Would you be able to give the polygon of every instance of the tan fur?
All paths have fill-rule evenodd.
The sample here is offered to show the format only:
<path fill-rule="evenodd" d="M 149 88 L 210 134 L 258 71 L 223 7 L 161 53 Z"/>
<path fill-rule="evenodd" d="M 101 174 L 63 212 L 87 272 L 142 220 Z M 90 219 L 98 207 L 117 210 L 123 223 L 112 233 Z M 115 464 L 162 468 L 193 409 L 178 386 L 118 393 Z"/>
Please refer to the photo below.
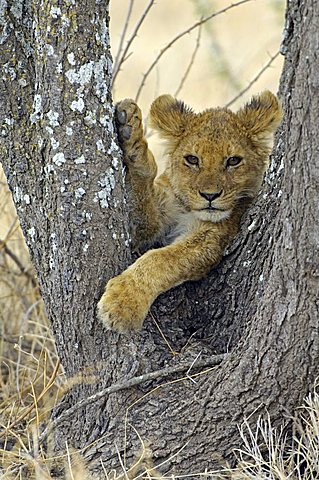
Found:
<path fill-rule="evenodd" d="M 221 260 L 225 247 L 232 241 L 238 230 L 241 217 L 260 188 L 264 172 L 267 166 L 274 132 L 280 122 L 282 115 L 280 104 L 272 93 L 266 91 L 257 96 L 236 113 L 224 108 L 210 109 L 198 114 L 169 95 L 160 96 L 152 104 L 150 115 L 150 124 L 167 141 L 168 161 L 164 173 L 156 179 L 157 167 L 143 134 L 141 112 L 133 100 L 124 100 L 117 105 L 118 130 L 127 169 L 127 180 L 131 196 L 131 229 L 134 248 L 148 247 L 159 242 L 163 247 L 149 250 L 120 275 L 110 280 L 98 305 L 98 316 L 108 328 L 121 332 L 140 329 L 152 302 L 163 292 L 183 282 L 202 278 Z M 219 195 L 211 203 L 212 209 L 208 211 L 209 201 L 198 192 Z M 230 157 L 243 157 L 238 165 L 232 167 L 226 163 Z M 189 155 L 196 156 L 200 164 L 194 165 L 189 163 Z"/>

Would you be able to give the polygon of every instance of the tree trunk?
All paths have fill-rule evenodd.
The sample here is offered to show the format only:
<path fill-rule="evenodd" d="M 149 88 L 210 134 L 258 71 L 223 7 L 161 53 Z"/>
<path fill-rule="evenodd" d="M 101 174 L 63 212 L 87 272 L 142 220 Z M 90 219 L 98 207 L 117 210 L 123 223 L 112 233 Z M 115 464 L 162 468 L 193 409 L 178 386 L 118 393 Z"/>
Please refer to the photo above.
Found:
<path fill-rule="evenodd" d="M 110 58 L 107 32 L 108 22 L 108 1 L 66 3 L 60 9 L 42 1 L 37 14 L 31 1 L 17 2 L 3 9 L 5 25 L 1 46 L 5 77 L 2 81 L 1 108 L 2 127 L 1 156 L 36 270 L 62 363 L 68 376 L 81 372 L 97 380 L 75 385 L 55 413 L 57 419 L 62 415 L 55 429 L 57 447 L 64 449 L 65 441 L 77 448 L 86 446 L 85 455 L 90 459 L 103 459 L 106 469 L 119 465 L 117 447 L 130 465 L 138 453 L 140 444 L 136 431 L 149 446 L 155 463 L 168 462 L 158 470 L 173 468 L 181 474 L 213 468 L 212 454 L 217 453 L 225 459 L 232 459 L 232 448 L 240 446 L 237 426 L 248 415 L 253 419 L 267 410 L 276 422 L 299 405 L 318 374 L 319 347 L 318 310 L 319 233 L 317 224 L 319 129 L 318 55 L 319 5 L 314 0 L 301 3 L 296 0 L 288 2 L 284 46 L 286 59 L 280 89 L 285 115 L 263 191 L 243 222 L 241 233 L 225 254 L 223 262 L 203 281 L 182 285 L 158 299 L 141 333 L 126 337 L 105 331 L 95 318 L 94 309 L 106 279 L 119 272 L 130 260 L 128 227 L 120 156 L 113 128 L 110 89 Z M 77 402 L 116 383 L 123 383 L 116 392 L 104 395 L 80 408 L 71 409 Z M 168 374 L 167 368 L 189 366 L 193 363 L 190 373 L 200 373 L 193 382 L 183 373 Z M 160 369 L 164 371 L 147 382 L 125 383 L 130 378 Z M 215 365 L 215 353 L 227 353 L 221 365 L 200 370 L 200 366 Z M 170 349 L 155 324 L 154 317 L 158 323 Z M 174 456 L 183 445 L 183 452 Z"/>

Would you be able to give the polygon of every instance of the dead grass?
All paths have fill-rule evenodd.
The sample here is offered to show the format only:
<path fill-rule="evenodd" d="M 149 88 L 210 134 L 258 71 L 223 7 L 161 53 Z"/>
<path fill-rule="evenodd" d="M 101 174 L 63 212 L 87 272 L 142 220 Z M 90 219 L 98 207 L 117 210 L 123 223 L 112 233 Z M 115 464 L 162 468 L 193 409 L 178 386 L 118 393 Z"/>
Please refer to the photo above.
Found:
<path fill-rule="evenodd" d="M 0 353 L 1 357 L 0 380 L 0 463 L 6 478 L 21 478 L 15 475 L 19 470 L 19 464 L 24 465 L 34 462 L 29 453 L 39 432 L 39 425 L 48 418 L 50 411 L 56 400 L 64 380 L 56 352 L 54 343 L 27 250 L 19 225 L 8 188 L 5 182 L 4 174 L 0 170 L 0 215 L 1 219 L 0 236 Z"/>
<path fill-rule="evenodd" d="M 319 394 L 315 391 L 306 398 L 306 399 L 292 420 L 293 432 L 293 439 L 285 434 L 282 428 L 277 429 L 272 426 L 269 418 L 260 418 L 254 428 L 246 421 L 240 429 L 240 434 L 244 447 L 236 452 L 238 463 L 236 468 L 231 472 L 231 479 L 238 480 L 318 480 L 319 476 Z"/>

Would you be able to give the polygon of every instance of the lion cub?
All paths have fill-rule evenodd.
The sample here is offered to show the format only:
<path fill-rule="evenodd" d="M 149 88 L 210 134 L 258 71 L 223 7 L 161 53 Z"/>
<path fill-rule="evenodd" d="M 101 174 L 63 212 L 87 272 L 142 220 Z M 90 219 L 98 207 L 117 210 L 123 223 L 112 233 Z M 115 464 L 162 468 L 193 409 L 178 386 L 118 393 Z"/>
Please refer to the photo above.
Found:
<path fill-rule="evenodd" d="M 152 303 L 160 294 L 188 280 L 197 280 L 203 277 L 221 260 L 225 247 L 231 242 L 238 231 L 241 217 L 260 188 L 271 150 L 273 134 L 282 119 L 280 103 L 272 92 L 266 91 L 255 97 L 236 113 L 224 108 L 209 109 L 197 114 L 183 103 L 168 95 L 162 95 L 153 102 L 150 113 L 150 124 L 167 142 L 168 161 L 164 173 L 156 178 L 157 168 L 154 158 L 143 135 L 141 111 L 133 100 L 123 100 L 117 106 L 117 118 L 119 139 L 123 149 L 131 204 L 131 231 L 134 248 L 148 247 L 155 243 L 163 247 L 149 250 L 121 274 L 108 282 L 104 293 L 98 304 L 98 315 L 106 327 L 119 332 L 140 329 Z"/>

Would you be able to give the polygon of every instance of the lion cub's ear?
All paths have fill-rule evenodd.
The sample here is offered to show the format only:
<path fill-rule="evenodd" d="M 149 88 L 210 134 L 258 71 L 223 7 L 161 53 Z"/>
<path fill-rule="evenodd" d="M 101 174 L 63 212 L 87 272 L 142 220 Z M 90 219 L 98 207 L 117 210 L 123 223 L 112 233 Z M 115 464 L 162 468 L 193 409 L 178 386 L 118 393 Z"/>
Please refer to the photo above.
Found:
<path fill-rule="evenodd" d="M 149 121 L 150 126 L 158 131 L 163 138 L 170 140 L 178 139 L 182 135 L 189 120 L 194 114 L 191 109 L 182 102 L 174 98 L 170 95 L 163 95 L 159 97 L 152 103 L 150 112 Z"/>
<path fill-rule="evenodd" d="M 248 131 L 249 136 L 255 141 L 259 142 L 266 146 L 270 146 L 274 133 L 281 121 L 282 117 L 282 110 L 281 105 L 277 97 L 269 91 L 265 91 L 259 95 L 252 97 L 251 101 L 238 111 L 237 114 L 241 121 L 245 126 Z"/>

